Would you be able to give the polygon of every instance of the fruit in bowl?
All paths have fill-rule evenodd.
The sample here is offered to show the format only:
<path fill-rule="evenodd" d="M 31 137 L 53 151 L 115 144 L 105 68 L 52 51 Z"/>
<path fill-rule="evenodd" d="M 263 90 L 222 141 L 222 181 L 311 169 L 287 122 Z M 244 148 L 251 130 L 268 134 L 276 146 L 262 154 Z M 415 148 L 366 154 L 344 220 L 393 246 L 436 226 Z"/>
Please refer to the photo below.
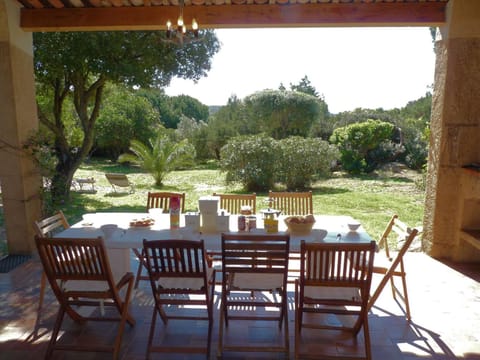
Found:
<path fill-rule="evenodd" d="M 148 227 L 154 224 L 155 223 L 154 219 L 147 217 L 146 218 L 136 219 L 134 219 L 129 223 L 130 227 L 137 228 Z"/>
<path fill-rule="evenodd" d="M 291 216 L 287 217 L 284 221 L 287 226 L 289 232 L 293 235 L 305 235 L 310 233 L 312 229 L 315 222 L 314 216 L 310 214 L 305 216 Z"/>

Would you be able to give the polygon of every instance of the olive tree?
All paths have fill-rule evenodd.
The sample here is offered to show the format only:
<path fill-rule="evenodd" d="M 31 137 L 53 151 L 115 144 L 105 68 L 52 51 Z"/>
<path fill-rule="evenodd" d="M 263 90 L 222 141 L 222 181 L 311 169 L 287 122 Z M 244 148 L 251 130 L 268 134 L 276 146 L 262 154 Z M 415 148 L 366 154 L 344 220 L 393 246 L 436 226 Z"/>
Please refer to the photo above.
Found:
<path fill-rule="evenodd" d="M 119 83 L 133 87 L 166 86 L 174 76 L 197 80 L 205 75 L 211 66 L 211 58 L 221 47 L 213 30 L 202 30 L 202 41 L 186 43 L 180 47 L 170 42 L 165 42 L 165 32 L 157 31 L 77 32 L 53 33 L 33 33 L 35 77 L 38 85 L 37 93 L 51 95 L 51 101 L 39 103 L 38 110 L 40 123 L 53 133 L 53 150 L 58 161 L 52 180 L 52 194 L 55 201 L 68 197 L 73 175 L 92 148 L 94 141 L 94 129 L 101 110 L 105 87 L 108 82 Z M 63 108 L 70 99 L 73 103 L 75 112 L 75 126 L 81 129 L 82 137 L 78 144 L 72 145 L 69 140 L 69 128 L 65 125 Z"/>

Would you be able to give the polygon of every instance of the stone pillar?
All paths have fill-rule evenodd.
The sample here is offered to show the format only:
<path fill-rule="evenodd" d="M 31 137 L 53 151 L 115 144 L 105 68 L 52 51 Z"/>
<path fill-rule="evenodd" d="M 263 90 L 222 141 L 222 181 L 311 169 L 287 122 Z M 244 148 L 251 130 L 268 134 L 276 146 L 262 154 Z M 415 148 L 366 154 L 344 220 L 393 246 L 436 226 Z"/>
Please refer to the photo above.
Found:
<path fill-rule="evenodd" d="M 469 246 L 460 242 L 459 235 L 463 222 L 463 218 L 471 215 L 463 213 L 465 198 L 475 197 L 480 200 L 480 194 L 465 194 L 462 190 L 462 178 L 465 172 L 462 166 L 474 162 L 480 162 L 480 0 L 450 0 L 447 7 L 447 24 L 437 31 L 436 44 L 436 65 L 435 80 L 432 104 L 431 132 L 424 225 L 424 248 L 431 256 L 439 258 L 454 258 L 459 246 Z M 480 252 L 473 247 L 469 251 L 474 255 L 469 260 L 480 261 Z M 477 213 L 478 226 L 480 230 L 480 213 Z"/>
<path fill-rule="evenodd" d="M 33 131 L 37 129 L 38 122 L 36 109 L 33 67 L 33 58 L 32 35 L 21 30 L 19 22 L 20 18 L 19 4 L 15 1 L 9 0 L 0 0 L 0 151 L 0 176 L 5 223 L 9 253 L 14 254 L 28 254 L 34 252 L 35 248 L 33 237 L 33 221 L 39 218 L 41 209 L 39 196 L 40 182 L 39 174 L 30 158 L 26 156 L 22 150 L 23 143 Z"/>

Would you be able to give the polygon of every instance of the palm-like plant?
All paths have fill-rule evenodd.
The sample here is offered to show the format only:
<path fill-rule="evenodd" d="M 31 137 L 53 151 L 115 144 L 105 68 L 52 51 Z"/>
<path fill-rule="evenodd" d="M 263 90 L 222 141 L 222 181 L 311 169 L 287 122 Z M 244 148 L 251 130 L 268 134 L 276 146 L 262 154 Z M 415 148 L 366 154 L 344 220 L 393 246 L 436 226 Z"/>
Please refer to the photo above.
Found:
<path fill-rule="evenodd" d="M 130 162 L 139 166 L 151 174 L 155 181 L 155 186 L 162 186 L 165 176 L 170 172 L 180 167 L 192 162 L 195 157 L 195 149 L 193 145 L 189 143 L 187 139 L 177 142 L 173 140 L 166 134 L 159 133 L 156 138 L 149 140 L 149 146 L 137 140 L 132 140 L 129 148 L 132 153 L 122 154 L 118 159 L 119 162 Z"/>

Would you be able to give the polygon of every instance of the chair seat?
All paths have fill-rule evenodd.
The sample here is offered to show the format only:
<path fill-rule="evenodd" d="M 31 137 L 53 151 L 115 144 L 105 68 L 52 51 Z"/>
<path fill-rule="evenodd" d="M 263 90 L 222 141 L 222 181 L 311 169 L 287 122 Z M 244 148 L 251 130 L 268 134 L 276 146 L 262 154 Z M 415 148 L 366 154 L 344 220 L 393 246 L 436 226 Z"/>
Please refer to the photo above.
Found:
<path fill-rule="evenodd" d="M 373 262 L 373 273 L 380 274 L 386 274 L 390 268 L 393 260 L 391 260 L 385 256 L 376 256 Z M 400 275 L 401 273 L 400 271 L 396 271 L 395 270 L 394 275 Z M 395 258 L 396 254 L 394 254 Z"/>
<path fill-rule="evenodd" d="M 346 288 L 332 287 L 324 286 L 326 287 L 310 286 L 305 286 L 304 291 L 305 302 L 308 302 L 308 299 L 325 300 L 334 299 L 338 300 L 338 299 L 355 301 L 356 302 L 361 301 L 361 296 L 360 291 L 356 288 Z"/>
<path fill-rule="evenodd" d="M 386 256 L 378 256 L 374 259 L 373 266 L 373 272 L 375 273 L 386 274 L 392 263 L 391 259 L 390 261 Z"/>
<path fill-rule="evenodd" d="M 245 289 L 249 291 L 252 290 L 271 290 L 281 288 L 283 285 L 283 274 L 276 274 L 260 273 L 256 274 L 246 273 L 233 273 L 233 279 L 230 280 L 230 288 L 233 290 L 240 290 Z"/>
<path fill-rule="evenodd" d="M 69 280 L 61 284 L 62 288 L 67 291 L 77 291 L 104 292 L 110 289 L 108 285 L 105 281 L 97 281 L 75 280 Z M 115 284 L 119 284 L 118 283 L 122 276 L 117 276 L 113 275 Z"/>
<path fill-rule="evenodd" d="M 199 278 L 198 277 L 194 278 L 182 277 L 173 277 L 169 278 L 167 277 L 163 277 L 157 281 L 158 285 L 165 289 L 182 289 L 199 290 L 203 290 L 204 284 L 203 277 Z M 207 268 L 206 273 L 207 271 L 207 278 L 208 280 L 212 279 L 212 276 L 215 270 L 212 268 Z"/>

